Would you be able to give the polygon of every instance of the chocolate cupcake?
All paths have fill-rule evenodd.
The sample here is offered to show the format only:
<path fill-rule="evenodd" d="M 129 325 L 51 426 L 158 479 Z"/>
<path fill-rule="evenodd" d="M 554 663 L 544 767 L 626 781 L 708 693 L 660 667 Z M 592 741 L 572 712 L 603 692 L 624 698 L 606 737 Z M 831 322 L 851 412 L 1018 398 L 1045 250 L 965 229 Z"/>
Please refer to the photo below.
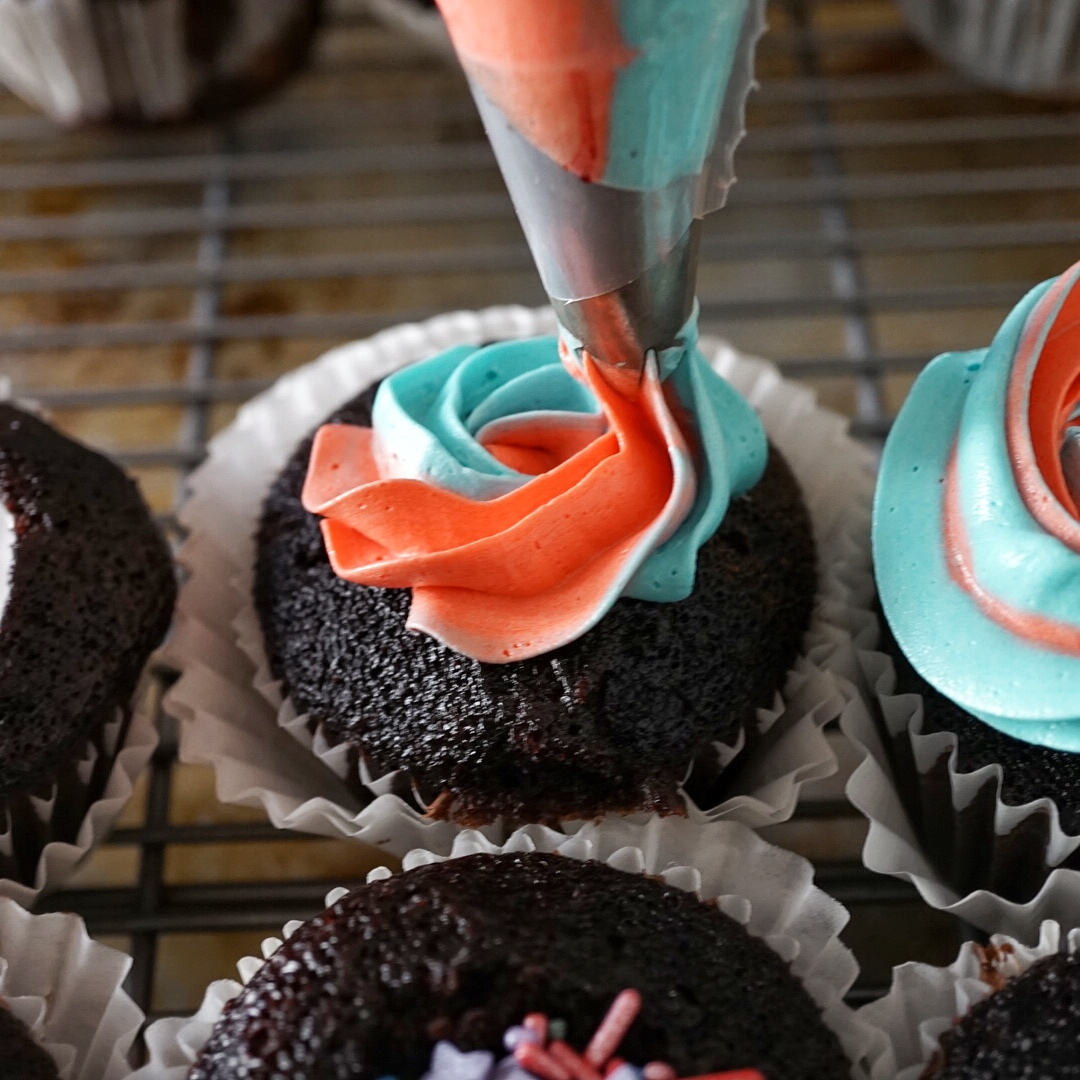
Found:
<path fill-rule="evenodd" d="M 872 1076 L 900 1080 L 1020 1080 L 1025 1077 L 1062 1078 L 1075 1074 L 1077 1063 L 1077 1022 L 1080 1017 L 1080 958 L 1075 931 L 1067 937 L 1056 922 L 1045 922 L 1036 943 L 1030 947 L 998 934 L 985 946 L 966 942 L 955 962 L 946 969 L 910 963 L 896 969 L 889 995 L 859 1011 L 864 1020 L 883 1030 L 889 1041 L 888 1066 Z"/>
<path fill-rule="evenodd" d="M 617 838 L 591 825 L 572 838 L 534 825 L 518 831 L 500 848 L 469 832 L 459 834 L 450 859 L 417 850 L 405 858 L 403 873 L 372 872 L 365 887 L 331 893 L 326 913 L 286 928 L 286 942 L 264 942 L 265 964 L 248 957 L 238 965 L 247 984 L 213 983 L 195 1017 L 154 1023 L 146 1034 L 151 1061 L 132 1080 L 157 1080 L 264 1075 L 420 1078 L 424 1074 L 523 1077 L 558 1060 L 574 1075 L 609 1074 L 624 1061 L 623 1079 L 735 1071 L 730 1079 L 846 1077 L 878 1059 L 881 1035 L 855 1017 L 841 1001 L 858 969 L 836 937 L 847 914 L 812 885 L 810 864 L 730 822 L 701 826 L 678 819 L 652 819 L 647 825 L 624 823 Z M 660 849 L 678 853 L 683 865 L 657 858 Z"/>
<path fill-rule="evenodd" d="M 1079 266 L 1036 288 L 1012 312 L 988 350 L 943 355 L 919 376 L 884 450 L 874 513 L 874 566 L 887 630 L 880 651 L 865 658 L 871 713 L 852 705 L 843 726 L 870 755 L 848 786 L 851 797 L 874 822 L 866 850 L 868 865 L 912 877 L 928 900 L 986 929 L 1030 936 L 1043 918 L 1065 917 L 1080 882 L 1080 630 L 1070 603 L 1080 576 L 1080 526 L 1076 498 L 1074 410 Z"/>
<path fill-rule="evenodd" d="M 689 781 L 702 806 L 723 797 L 712 742 L 734 746 L 753 721 L 755 707 L 767 704 L 794 661 L 809 622 L 816 582 L 814 536 L 807 511 L 789 467 L 774 447 L 758 480 L 733 496 L 718 530 L 700 547 L 690 594 L 676 603 L 620 598 L 586 631 L 564 643 L 561 625 L 541 647 L 527 641 L 553 615 L 543 595 L 529 591 L 519 607 L 498 595 L 490 607 L 495 619 L 520 619 L 520 631 L 477 626 L 490 610 L 462 626 L 438 612 L 417 633 L 415 608 L 433 589 L 375 588 L 343 574 L 344 546 L 352 541 L 305 507 L 320 470 L 347 472 L 349 460 L 316 460 L 309 438 L 298 447 L 267 496 L 259 530 L 254 594 L 272 672 L 328 743 L 350 745 L 372 773 L 405 772 L 431 815 L 472 825 L 497 818 L 550 821 L 634 810 L 679 811 L 684 805 L 678 789 L 695 757 L 704 757 L 702 774 Z M 541 573 L 548 547 L 564 544 L 544 522 L 524 539 L 527 555 L 490 542 L 470 581 L 475 590 L 487 590 L 505 552 L 511 575 Z M 507 375 L 494 392 L 536 367 L 532 355 L 556 357 L 553 340 L 469 351 L 462 363 Z M 329 417 L 316 438 L 351 438 L 370 431 L 377 387 L 371 387 Z M 587 579 L 570 594 L 559 581 L 550 604 L 569 605 L 591 586 Z M 561 491 L 555 517 L 578 512 L 572 488 Z M 548 367 L 561 395 L 574 385 L 557 363 Z M 658 566 L 638 596 L 648 595 L 657 575 L 681 572 L 681 566 Z M 500 535 L 465 539 L 479 546 L 518 531 L 515 521 Z M 446 540 L 448 558 L 466 557 L 457 537 Z M 478 505 L 448 498 L 448 509 L 467 514 Z M 345 520 L 339 505 L 323 505 L 332 522 Z M 430 360 L 430 369 L 446 368 L 446 354 Z M 611 515 L 606 500 L 586 511 Z M 392 507 L 399 518 L 410 513 L 403 500 Z M 425 378 L 421 369 L 401 372 L 412 381 Z M 409 428 L 408 446 L 423 438 Z M 388 381 L 386 391 L 408 392 Z M 385 424 L 374 438 L 388 438 Z"/>
<path fill-rule="evenodd" d="M 596 863 L 536 853 L 471 856 L 421 868 L 356 889 L 292 935 L 227 1009 L 192 1071 L 192 1080 L 235 1077 L 238 1062 L 252 1079 L 282 1070 L 296 1076 L 420 1079 L 427 1072 L 435 1044 L 446 1041 L 459 1050 L 502 1054 L 504 1033 L 535 1012 L 563 1020 L 565 1042 L 582 1052 L 617 997 L 628 988 L 639 993 L 643 1011 L 618 1048 L 621 1057 L 642 1064 L 663 1058 L 680 1076 L 749 1068 L 788 1078 L 847 1078 L 851 1067 L 835 1034 L 822 1024 L 819 1010 L 779 957 L 727 916 L 683 891 Z"/>
<path fill-rule="evenodd" d="M 75 844 L 91 807 L 103 797 L 128 735 L 136 686 L 145 663 L 169 625 L 176 593 L 170 553 L 133 481 L 108 459 L 65 437 L 36 417 L 0 402 L 0 546 L 3 550 L 3 602 L 0 633 L 4 663 L 0 673 L 0 804 L 6 842 L 0 850 L 0 876 L 28 886 L 41 877 L 41 856 L 50 843 Z"/>
<path fill-rule="evenodd" d="M 307 473 L 305 444 L 329 416 L 366 418 L 372 388 L 392 372 L 425 372 L 405 365 L 446 352 L 485 363 L 491 354 L 477 342 L 533 337 L 552 328 L 552 315 L 509 308 L 447 316 L 346 347 L 281 380 L 217 440 L 182 515 L 192 537 L 180 556 L 191 572 L 168 657 L 182 672 L 168 703 L 181 722 L 181 756 L 215 766 L 223 799 L 260 800 L 278 825 L 364 839 L 402 853 L 419 845 L 437 851 L 454 836 L 449 820 L 489 820 L 500 810 L 552 821 L 612 808 L 657 807 L 703 819 L 735 815 L 754 825 L 788 818 L 803 781 L 833 772 L 836 763 L 820 729 L 843 706 L 851 643 L 837 616 L 846 606 L 838 569 L 860 542 L 870 478 L 864 456 L 846 436 L 842 419 L 817 410 L 810 394 L 779 379 L 771 368 L 708 342 L 704 353 L 760 412 L 777 456 L 762 433 L 756 473 L 728 499 L 717 534 L 698 555 L 643 569 L 636 582 L 644 591 L 668 581 L 687 589 L 681 602 L 620 598 L 630 575 L 587 588 L 604 603 L 553 605 L 524 633 L 494 649 L 543 646 L 534 654 L 480 660 L 447 642 L 447 634 L 484 638 L 473 615 L 503 601 L 487 594 L 452 626 L 430 605 L 423 615 L 433 633 L 415 631 L 419 590 L 365 586 L 333 572 L 317 515 L 298 502 Z M 368 749 L 360 709 L 375 677 L 383 711 L 381 742 Z M 722 620 L 694 595 L 694 572 L 719 596 L 727 579 L 730 640 L 722 643 Z M 487 791 L 461 793 L 446 786 L 448 774 L 488 769 Z M 578 658 L 586 646 L 608 666 L 608 673 L 582 674 Z M 424 746 L 405 746 L 409 735 L 392 730 L 405 716 Z M 554 367 L 554 344 L 523 341 Z M 565 422 L 596 428 L 595 406 Z M 362 423 L 335 426 L 345 438 L 365 438 Z M 574 402 L 588 399 L 568 375 L 563 384 Z M 692 625 L 715 645 L 708 653 L 686 628 Z M 719 647 L 732 649 L 726 670 L 714 661 Z M 746 646 L 742 626 L 757 627 L 757 645 Z M 516 555 L 532 573 L 535 546 Z M 640 762 L 619 747 L 620 738 L 633 741 Z M 424 776 L 422 754 L 443 772 Z M 581 629 L 559 642 L 569 620 Z M 671 497 L 652 491 L 655 506 Z"/>
<path fill-rule="evenodd" d="M 256 101 L 292 75 L 305 60 L 321 16 L 322 0 L 74 0 L 39 0 L 31 5 L 19 0 L 0 0 L 0 82 L 62 123 L 110 122 L 148 124 L 207 118 Z"/>

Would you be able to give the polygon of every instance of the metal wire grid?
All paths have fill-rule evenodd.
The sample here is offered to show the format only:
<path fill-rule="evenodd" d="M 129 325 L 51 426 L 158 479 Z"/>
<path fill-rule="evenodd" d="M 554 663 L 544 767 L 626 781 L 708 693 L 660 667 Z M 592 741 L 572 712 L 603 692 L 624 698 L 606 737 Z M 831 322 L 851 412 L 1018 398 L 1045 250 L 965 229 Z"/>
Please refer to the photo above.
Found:
<path fill-rule="evenodd" d="M 228 125 L 192 132 L 59 136 L 44 121 L 10 104 L 0 115 L 0 253 L 31 251 L 31 267 L 0 271 L 0 313 L 28 297 L 129 296 L 148 289 L 189 297 L 187 314 L 163 319 L 108 311 L 96 318 L 0 318 L 0 347 L 20 394 L 35 398 L 74 424 L 111 411 L 166 406 L 181 410 L 171 442 L 150 438 L 110 449 L 140 476 L 167 471 L 176 495 L 161 517 L 171 529 L 184 476 L 204 455 L 207 438 L 237 404 L 270 383 L 280 368 L 318 354 L 318 347 L 454 306 L 483 306 L 497 299 L 539 304 L 544 299 L 462 82 L 439 62 L 372 27 L 347 1 L 335 9 L 315 68 L 286 97 Z M 732 206 L 709 222 L 702 249 L 703 325 L 777 359 L 785 375 L 810 381 L 827 400 L 851 412 L 855 433 L 873 442 L 882 437 L 911 374 L 941 347 L 983 344 L 1003 313 L 1031 283 L 1063 268 L 1079 238 L 1080 110 L 1062 106 L 1027 105 L 975 90 L 928 60 L 904 35 L 887 0 L 772 0 L 771 32 L 761 49 L 762 88 L 755 102 Z M 194 845 L 232 845 L 239 853 L 298 839 L 257 821 L 175 824 L 176 724 L 158 709 L 162 741 L 148 780 L 143 823 L 118 830 L 108 844 L 138 851 L 137 868 L 124 884 L 66 889 L 45 899 L 42 908 L 78 911 L 97 936 L 122 935 L 134 959 L 128 990 L 152 1017 L 178 1007 L 161 999 L 171 974 L 159 963 L 163 938 L 179 934 L 278 930 L 286 920 L 315 914 L 331 881 L 278 875 L 264 880 L 178 883 L 168 879 L 168 853 Z M 849 938 L 865 967 L 853 1001 L 880 994 L 891 963 L 908 958 L 951 960 L 962 927 L 925 911 L 909 886 L 867 873 L 857 862 L 859 823 L 834 792 L 807 802 L 779 838 L 817 856 L 819 883 L 854 911 Z M 404 287 L 370 302 L 249 311 L 236 303 L 237 288 L 404 279 L 442 282 L 429 301 Z M 117 385 L 104 375 L 111 355 L 172 346 L 172 376 Z M 378 234 L 382 244 L 269 254 L 257 241 L 266 235 L 320 235 L 339 229 Z M 355 93 L 359 64 L 395 85 L 402 71 L 419 89 L 370 99 Z M 234 360 L 230 348 L 253 341 L 296 345 L 282 357 Z M 82 191 L 105 192 L 113 199 L 54 214 L 50 200 Z M 75 385 L 58 386 L 49 373 L 73 357 L 87 357 Z M 182 257 L 131 257 L 162 241 L 195 245 Z M 66 268 L 61 255 L 71 244 L 105 254 Z M 417 244 L 418 227 L 451 236 L 442 247 Z M 340 182 L 360 178 L 351 194 Z"/>

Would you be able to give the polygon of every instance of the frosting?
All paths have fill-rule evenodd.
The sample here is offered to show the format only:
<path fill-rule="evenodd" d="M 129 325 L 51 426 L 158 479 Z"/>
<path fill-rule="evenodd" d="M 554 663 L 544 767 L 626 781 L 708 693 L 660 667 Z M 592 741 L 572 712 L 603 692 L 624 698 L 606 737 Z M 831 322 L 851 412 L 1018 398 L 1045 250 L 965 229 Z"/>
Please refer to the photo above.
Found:
<path fill-rule="evenodd" d="M 6 610 L 11 588 L 11 582 L 14 565 L 16 536 L 14 517 L 5 504 L 0 499 L 0 622 Z"/>
<path fill-rule="evenodd" d="M 569 171 L 587 181 L 640 191 L 662 188 L 677 178 L 698 174 L 705 166 L 748 9 L 748 0 L 515 0 L 505 7 L 468 0 L 438 0 L 456 48 L 473 81 L 523 137 Z"/>
<path fill-rule="evenodd" d="M 520 1025 L 508 1029 L 504 1036 L 504 1046 L 511 1054 L 496 1063 L 494 1054 L 487 1051 L 461 1051 L 445 1040 L 438 1042 L 433 1049 L 430 1068 L 422 1080 L 602 1080 L 678 1080 L 675 1070 L 665 1062 L 654 1061 L 640 1068 L 615 1057 L 619 1045 L 641 1010 L 641 997 L 635 990 L 627 989 L 617 996 L 583 1053 L 578 1053 L 564 1041 L 565 1022 L 549 1020 L 544 1013 L 531 1013 Z M 765 1080 L 758 1069 L 739 1069 L 700 1076 L 692 1080 Z"/>
<path fill-rule="evenodd" d="M 1060 277 L 1037 287 L 1012 311 L 989 349 L 941 355 L 918 378 L 885 446 L 874 512 L 874 557 L 882 604 L 894 636 L 914 667 L 936 688 L 978 718 L 1019 739 L 1059 749 L 1080 751 L 1080 521 L 1070 476 L 1076 443 L 1072 428 L 1080 393 L 1080 272 L 1079 263 Z"/>
<path fill-rule="evenodd" d="M 595 624 L 620 596 L 657 601 L 682 600 L 693 591 L 697 549 L 715 532 L 732 497 L 750 488 L 762 476 L 768 452 L 763 427 L 751 408 L 707 363 L 696 349 L 696 315 L 684 329 L 680 345 L 649 357 L 641 384 L 616 386 L 576 341 L 541 338 L 454 349 L 393 374 L 379 387 L 370 428 L 329 423 L 317 431 L 302 497 L 305 508 L 320 515 L 328 556 L 337 575 L 365 585 L 413 589 L 407 624 L 480 661 L 500 663 L 541 655 L 578 637 Z"/>

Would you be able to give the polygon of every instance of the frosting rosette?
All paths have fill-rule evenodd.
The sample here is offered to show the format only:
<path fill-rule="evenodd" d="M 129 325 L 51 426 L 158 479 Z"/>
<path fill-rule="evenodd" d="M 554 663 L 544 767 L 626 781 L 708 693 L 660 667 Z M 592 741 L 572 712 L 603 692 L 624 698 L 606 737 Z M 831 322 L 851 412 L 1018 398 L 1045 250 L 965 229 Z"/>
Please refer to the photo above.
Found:
<path fill-rule="evenodd" d="M 919 377 L 885 446 L 874 511 L 874 557 L 881 601 L 894 636 L 913 666 L 937 689 L 973 715 L 1013 737 L 1057 749 L 1080 751 L 1080 518 L 1075 480 L 1070 484 L 1080 398 L 1080 270 L 1080 264 L 1031 291 L 1010 314 L 989 349 L 939 356 Z"/>
<path fill-rule="evenodd" d="M 306 510 L 319 515 L 330 562 L 338 575 L 361 585 L 413 589 L 407 628 L 427 633 L 459 652 L 489 663 L 505 663 L 546 653 L 582 635 L 622 596 L 658 601 L 682 600 L 693 591 L 697 549 L 715 532 L 732 497 L 754 486 L 765 468 L 768 443 L 755 412 L 707 363 L 696 348 L 696 319 L 690 320 L 678 346 L 650 356 L 641 383 L 615 383 L 575 341 L 544 338 L 454 348 L 389 376 L 377 390 L 371 428 L 327 423 L 316 432 L 302 498 Z"/>

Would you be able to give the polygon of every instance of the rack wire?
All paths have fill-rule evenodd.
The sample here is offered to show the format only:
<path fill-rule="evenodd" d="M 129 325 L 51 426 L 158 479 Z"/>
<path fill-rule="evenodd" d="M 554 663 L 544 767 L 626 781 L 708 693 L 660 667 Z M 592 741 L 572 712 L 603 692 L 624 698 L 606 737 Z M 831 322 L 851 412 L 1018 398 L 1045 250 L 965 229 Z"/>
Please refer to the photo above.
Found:
<path fill-rule="evenodd" d="M 42 402 L 62 427 L 108 450 L 136 474 L 172 537 L 185 477 L 238 406 L 281 373 L 344 340 L 450 308 L 545 299 L 463 81 L 453 65 L 370 21 L 357 0 L 340 0 L 333 8 L 311 69 L 273 102 L 218 126 L 160 131 L 62 133 L 9 97 L 0 97 L 0 360 L 18 395 Z M 939 350 L 985 345 L 1007 309 L 1034 283 L 1064 269 L 1080 238 L 1080 107 L 1027 102 L 979 89 L 942 67 L 909 39 L 890 0 L 773 0 L 736 186 L 728 208 L 706 222 L 700 275 L 703 327 L 778 362 L 785 375 L 812 384 L 824 402 L 850 415 L 856 436 L 878 443 L 916 371 Z M 357 880 L 381 858 L 363 847 L 276 831 L 257 813 L 218 806 L 205 772 L 176 763 L 176 723 L 158 708 L 162 741 L 143 789 L 121 825 L 72 886 L 43 899 L 41 907 L 82 913 L 93 933 L 132 952 L 129 990 L 150 1016 L 193 1009 L 204 985 L 286 921 L 316 913 L 329 886 Z M 879 995 L 894 961 L 951 959 L 964 928 L 923 906 L 910 886 L 865 871 L 857 858 L 864 829 L 834 782 L 811 791 L 795 820 L 768 835 L 815 858 L 819 883 L 854 913 L 847 936 L 864 966 L 855 1001 Z"/>

